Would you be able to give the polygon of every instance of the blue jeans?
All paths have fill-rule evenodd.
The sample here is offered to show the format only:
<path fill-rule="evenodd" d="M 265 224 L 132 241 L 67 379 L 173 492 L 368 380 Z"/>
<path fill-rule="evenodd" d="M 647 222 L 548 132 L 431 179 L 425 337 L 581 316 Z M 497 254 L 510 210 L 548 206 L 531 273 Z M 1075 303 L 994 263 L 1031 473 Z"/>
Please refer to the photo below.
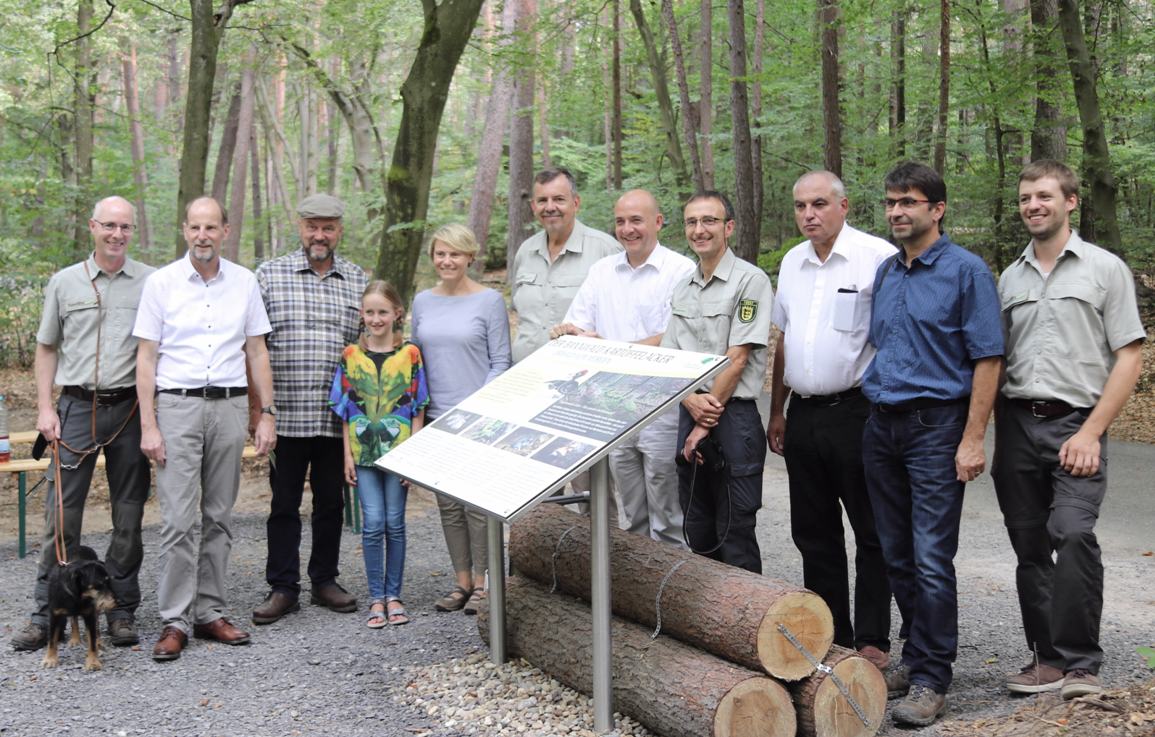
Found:
<path fill-rule="evenodd" d="M 954 457 L 967 419 L 968 405 L 965 401 L 951 405 L 911 411 L 887 413 L 873 407 L 863 433 L 863 455 L 867 487 L 894 597 L 911 632 L 903 647 L 902 660 L 910 669 L 910 682 L 925 685 L 938 693 L 946 693 L 952 681 L 952 664 L 957 655 L 958 633 L 957 582 L 953 562 L 958 546 L 964 483 L 957 481 Z"/>
<path fill-rule="evenodd" d="M 357 466 L 357 489 L 363 513 L 362 530 L 362 547 L 370 601 L 399 598 L 402 586 L 406 547 L 405 514 L 407 491 L 397 476 L 374 467 Z"/>

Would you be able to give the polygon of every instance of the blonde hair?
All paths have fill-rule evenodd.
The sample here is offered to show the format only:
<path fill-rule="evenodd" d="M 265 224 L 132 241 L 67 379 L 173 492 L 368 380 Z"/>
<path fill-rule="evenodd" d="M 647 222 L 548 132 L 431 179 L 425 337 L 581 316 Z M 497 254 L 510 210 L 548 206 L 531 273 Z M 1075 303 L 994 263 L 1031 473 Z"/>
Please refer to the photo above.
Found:
<path fill-rule="evenodd" d="M 467 225 L 452 223 L 439 227 L 431 236 L 428 249 L 429 257 L 433 257 L 435 243 L 439 241 L 452 249 L 474 258 L 479 250 L 479 245 L 475 234 Z"/>
<path fill-rule="evenodd" d="M 398 318 L 404 317 L 406 311 L 404 305 L 404 303 L 397 289 L 390 283 L 384 280 L 373 280 L 368 283 L 362 294 L 362 300 L 367 296 L 374 294 L 381 296 L 390 303 L 398 314 Z"/>

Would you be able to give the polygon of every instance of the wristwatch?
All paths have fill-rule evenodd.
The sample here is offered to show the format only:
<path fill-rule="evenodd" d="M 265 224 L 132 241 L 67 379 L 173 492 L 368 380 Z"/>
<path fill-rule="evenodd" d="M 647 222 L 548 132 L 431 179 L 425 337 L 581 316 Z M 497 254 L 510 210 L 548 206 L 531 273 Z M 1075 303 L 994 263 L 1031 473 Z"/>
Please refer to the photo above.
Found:
<path fill-rule="evenodd" d="M 275 418 L 277 414 L 277 409 L 275 405 L 271 405 L 267 406 L 263 406 L 260 410 L 261 414 L 267 414 L 272 416 Z"/>

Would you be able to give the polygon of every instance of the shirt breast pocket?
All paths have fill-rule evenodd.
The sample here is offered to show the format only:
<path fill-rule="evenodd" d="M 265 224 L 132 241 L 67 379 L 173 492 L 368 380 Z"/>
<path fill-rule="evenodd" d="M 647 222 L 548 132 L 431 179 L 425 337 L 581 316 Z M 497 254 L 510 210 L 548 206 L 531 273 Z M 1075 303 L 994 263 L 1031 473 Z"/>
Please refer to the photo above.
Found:
<path fill-rule="evenodd" d="M 734 306 L 731 300 L 709 300 L 702 303 L 702 318 L 708 325 L 710 331 L 721 344 L 727 344 L 734 310 Z"/>
<path fill-rule="evenodd" d="M 1097 310 L 1102 303 L 1106 291 L 1092 284 L 1074 283 L 1057 283 L 1048 286 L 1047 293 L 1048 297 L 1053 299 L 1072 300 L 1085 304 L 1092 308 Z"/>
<path fill-rule="evenodd" d="M 96 322 L 99 304 L 94 296 L 66 301 L 62 308 L 62 319 L 65 324 L 72 323 L 80 325 L 86 325 Z"/>

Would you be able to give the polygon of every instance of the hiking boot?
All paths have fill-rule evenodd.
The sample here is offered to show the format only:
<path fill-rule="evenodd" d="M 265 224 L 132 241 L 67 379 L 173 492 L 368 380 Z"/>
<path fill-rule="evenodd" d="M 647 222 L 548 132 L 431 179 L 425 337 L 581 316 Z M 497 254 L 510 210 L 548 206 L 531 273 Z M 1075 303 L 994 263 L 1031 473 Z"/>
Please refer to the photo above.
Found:
<path fill-rule="evenodd" d="M 23 629 L 11 637 L 11 643 L 14 650 L 19 651 L 36 651 L 46 646 L 47 642 L 47 627 L 33 622 L 28 622 Z"/>
<path fill-rule="evenodd" d="M 916 683 L 911 686 L 907 697 L 892 710 L 892 718 L 896 724 L 915 726 L 927 726 L 931 724 L 946 711 L 946 699 L 944 694 L 938 694 L 929 687 Z"/>
<path fill-rule="evenodd" d="M 905 664 L 899 663 L 888 668 L 883 672 L 884 678 L 887 688 L 887 696 L 888 700 L 900 697 L 905 695 L 909 692 L 911 687 L 909 679 L 909 669 Z"/>
<path fill-rule="evenodd" d="M 1060 689 L 1063 685 L 1064 675 L 1060 669 L 1033 661 L 1023 667 L 1018 674 L 1008 677 L 1006 681 L 1006 688 L 1013 693 L 1034 694 L 1048 692 Z"/>
<path fill-rule="evenodd" d="M 133 646 L 139 644 L 139 637 L 133 620 L 126 618 L 120 618 L 108 621 L 107 631 L 112 645 L 120 647 Z"/>
<path fill-rule="evenodd" d="M 1076 669 L 1067 673 L 1062 683 L 1061 690 L 1061 695 L 1064 700 L 1068 700 L 1087 695 L 1096 695 L 1102 693 L 1103 688 L 1097 675 L 1083 669 Z"/>
<path fill-rule="evenodd" d="M 342 587 L 334 581 L 322 585 L 313 587 L 311 594 L 311 604 L 322 606 L 335 612 L 344 613 L 356 611 L 358 601 Z"/>

